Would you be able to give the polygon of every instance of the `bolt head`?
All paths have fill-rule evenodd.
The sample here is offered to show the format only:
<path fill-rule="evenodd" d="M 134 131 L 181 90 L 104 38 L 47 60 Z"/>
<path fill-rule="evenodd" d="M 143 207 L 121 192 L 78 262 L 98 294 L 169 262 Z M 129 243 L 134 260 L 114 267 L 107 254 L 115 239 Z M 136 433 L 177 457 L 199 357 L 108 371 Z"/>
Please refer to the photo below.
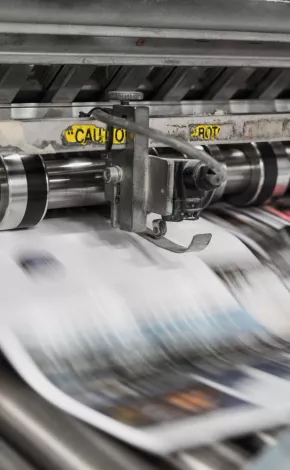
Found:
<path fill-rule="evenodd" d="M 106 169 L 105 171 L 104 169 L 103 177 L 105 182 L 108 183 L 110 182 L 111 178 L 111 174 L 110 169 Z"/>
<path fill-rule="evenodd" d="M 116 166 L 112 166 L 105 169 L 103 173 L 103 176 L 105 183 L 109 183 L 116 184 L 120 183 L 122 179 L 122 171 L 120 167 Z"/>

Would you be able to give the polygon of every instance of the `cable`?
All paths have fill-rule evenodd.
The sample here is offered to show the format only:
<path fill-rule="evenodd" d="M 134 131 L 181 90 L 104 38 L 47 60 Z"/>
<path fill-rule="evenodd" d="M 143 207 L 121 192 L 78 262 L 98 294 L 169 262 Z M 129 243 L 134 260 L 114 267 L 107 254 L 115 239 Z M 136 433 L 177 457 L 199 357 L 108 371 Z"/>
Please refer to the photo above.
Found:
<path fill-rule="evenodd" d="M 166 144 L 179 152 L 187 155 L 188 157 L 202 161 L 208 165 L 215 175 L 211 175 L 211 179 L 215 178 L 215 185 L 217 186 L 223 183 L 227 177 L 226 168 L 207 153 L 197 149 L 192 145 L 182 140 L 175 136 L 169 135 L 149 127 L 145 127 L 129 120 L 108 114 L 98 108 L 94 108 L 85 116 L 91 116 L 105 123 L 114 127 L 123 128 L 133 133 L 144 135 L 156 141 Z"/>

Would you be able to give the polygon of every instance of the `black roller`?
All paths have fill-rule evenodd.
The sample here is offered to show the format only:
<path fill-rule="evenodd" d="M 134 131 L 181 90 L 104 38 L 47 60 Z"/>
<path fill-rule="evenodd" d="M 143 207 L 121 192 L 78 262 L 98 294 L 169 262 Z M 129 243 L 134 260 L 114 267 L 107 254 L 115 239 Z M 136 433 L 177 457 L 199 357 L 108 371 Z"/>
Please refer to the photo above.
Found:
<path fill-rule="evenodd" d="M 27 155 L 22 157 L 22 161 L 27 181 L 27 207 L 23 219 L 17 228 L 28 228 L 37 225 L 42 219 L 46 213 L 48 198 L 48 180 L 46 170 L 41 155 Z"/>
<path fill-rule="evenodd" d="M 241 193 L 235 194 L 229 196 L 225 198 L 229 203 L 235 206 L 246 206 L 251 205 L 256 203 L 257 198 L 259 195 L 263 184 L 264 174 L 264 166 L 263 161 L 259 152 L 257 148 L 252 144 L 247 144 L 243 145 L 235 145 L 235 149 L 239 150 L 243 152 L 249 161 L 251 170 L 249 183 Z"/>
<path fill-rule="evenodd" d="M 275 190 L 278 174 L 278 168 L 276 156 L 270 143 L 263 142 L 265 143 L 258 143 L 257 146 L 263 161 L 264 169 L 264 174 L 263 183 L 257 198 L 253 201 L 255 205 L 261 205 L 265 203 L 269 199 L 270 199 Z"/>

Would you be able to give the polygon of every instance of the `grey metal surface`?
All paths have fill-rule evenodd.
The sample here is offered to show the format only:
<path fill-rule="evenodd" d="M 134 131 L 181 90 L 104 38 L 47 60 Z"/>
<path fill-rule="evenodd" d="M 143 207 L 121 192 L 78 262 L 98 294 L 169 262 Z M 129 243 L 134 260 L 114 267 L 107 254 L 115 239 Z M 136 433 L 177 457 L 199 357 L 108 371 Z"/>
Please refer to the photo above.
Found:
<path fill-rule="evenodd" d="M 155 94 L 154 98 L 155 100 L 174 101 L 178 101 L 182 100 L 191 89 L 196 88 L 199 82 L 204 71 L 204 68 L 192 67 L 176 67 L 169 76 L 162 84 Z"/>
<path fill-rule="evenodd" d="M 47 172 L 48 192 L 47 209 L 52 209 L 98 205 L 112 199 L 104 188 L 103 174 L 106 162 L 102 158 L 102 152 L 80 152 L 78 153 L 63 153 L 44 155 L 43 160 Z M 204 146 L 202 151 L 209 150 L 212 156 L 225 165 L 227 173 L 227 180 L 216 192 L 214 200 L 221 199 L 224 195 L 232 196 L 234 201 L 238 204 L 246 198 L 247 202 L 253 201 L 259 192 L 264 180 L 263 165 L 259 153 L 254 146 Z M 161 153 L 160 157 L 152 156 L 148 160 L 143 158 L 142 164 L 145 165 L 140 174 L 132 174 L 132 181 L 136 183 L 136 178 L 144 178 L 141 186 L 139 181 L 130 191 L 140 192 L 135 196 L 136 205 L 132 208 L 128 203 L 134 198 L 130 195 L 123 202 L 134 215 L 134 211 L 140 210 L 139 203 L 143 204 L 141 213 L 145 215 L 147 211 L 169 216 L 172 212 L 174 160 L 178 156 L 168 149 L 168 154 Z M 0 230 L 11 229 L 17 227 L 23 218 L 27 205 L 27 199 L 28 191 L 27 182 L 20 155 L 9 155 L 1 158 L 2 165 L 0 169 L 1 193 L 0 216 Z M 278 142 L 272 144 L 277 159 L 278 173 L 276 184 L 273 193 L 273 197 L 281 197 L 286 191 L 289 185 L 290 173 L 289 146 Z M 122 166 L 121 177 L 115 183 L 120 183 L 124 192 L 124 170 L 126 163 L 124 151 L 116 159 Z M 114 195 L 113 202 L 120 195 L 118 191 Z M 109 178 L 107 182 L 106 189 L 113 181 Z M 119 211 L 120 201 L 116 204 L 116 210 Z M 123 213 L 124 218 L 128 222 L 127 213 Z M 126 175 L 128 185 L 128 171 Z M 145 190 L 145 195 L 140 193 Z"/>
<path fill-rule="evenodd" d="M 229 443 L 218 443 L 209 448 L 203 448 L 196 450 L 185 452 L 180 452 L 174 460 L 175 465 L 181 470 L 240 470 L 248 460 L 248 456 L 246 452 Z"/>
<path fill-rule="evenodd" d="M 1 198 L 0 215 L 0 230 L 8 230 L 16 228 L 20 224 L 24 217 L 26 211 L 28 192 L 27 181 L 23 165 L 20 156 L 16 154 L 4 156 L 0 156 L 0 182 L 1 180 L 0 189 Z"/>
<path fill-rule="evenodd" d="M 118 195 L 111 201 L 112 211 L 117 213 L 118 226 L 124 230 L 136 232 L 144 232 L 146 229 L 146 219 L 147 215 L 146 211 L 148 194 L 148 137 L 135 133 L 132 139 L 128 140 L 127 148 L 120 153 L 113 156 L 113 163 L 120 166 L 125 176 L 120 183 Z M 125 117 L 129 120 L 139 124 L 146 128 L 149 124 L 149 110 L 145 107 L 134 108 L 129 106 L 115 106 L 113 109 L 115 115 Z"/>
<path fill-rule="evenodd" d="M 0 70 L 0 103 L 11 103 L 15 98 L 17 94 L 22 87 L 25 83 L 32 69 L 33 65 L 12 65 L 14 66 L 1 65 Z"/>
<path fill-rule="evenodd" d="M 60 67 L 58 71 L 52 81 L 48 85 L 45 94 L 41 101 L 48 102 L 73 102 L 82 88 L 90 78 L 95 68 L 94 66 L 90 65 L 81 65 L 71 66 L 66 65 L 66 66 Z"/>
<path fill-rule="evenodd" d="M 277 161 L 278 172 L 276 186 L 273 196 L 275 197 L 279 197 L 283 196 L 286 192 L 290 184 L 290 160 L 288 154 L 289 150 L 288 146 L 277 142 L 272 142 L 272 148 L 274 151 Z"/>
<path fill-rule="evenodd" d="M 264 164 L 260 154 L 255 145 L 249 144 L 243 146 L 243 152 L 245 153 L 246 157 L 251 164 L 250 183 L 246 187 L 244 191 L 236 194 L 232 194 L 228 199 L 230 203 L 237 206 L 250 205 L 254 203 L 258 197 L 263 186 L 265 179 L 265 175 Z"/>
<path fill-rule="evenodd" d="M 290 123 L 290 114 L 280 114 L 232 115 L 219 114 L 198 116 L 162 117 L 151 117 L 149 121 L 150 127 L 156 131 L 160 131 L 170 136 L 175 136 L 186 142 L 190 142 L 194 145 L 203 144 L 210 145 L 220 143 L 239 143 L 273 141 L 289 141 Z M 105 137 L 99 139 L 99 132 L 105 136 L 106 124 L 97 120 L 85 118 L 64 118 L 58 119 L 16 120 L 0 121 L 0 145 L 2 154 L 10 154 L 14 152 L 25 154 L 49 154 L 57 152 L 92 151 L 105 149 Z M 161 147 L 166 145 L 157 140 L 150 139 L 149 147 Z M 113 149 L 124 149 L 126 140 L 113 144 Z M 92 126 L 90 133 L 90 138 L 86 138 L 88 126 Z M 92 139 L 91 132 L 95 133 L 96 137 Z M 199 133 L 200 127 L 206 130 Z M 213 134 L 213 129 L 219 131 Z"/>
<path fill-rule="evenodd" d="M 277 98 L 281 94 L 285 88 L 289 88 L 289 84 L 290 76 L 289 70 L 281 69 L 274 69 L 269 71 L 264 80 L 261 80 L 257 87 L 254 91 L 252 95 L 252 99 L 258 98 L 264 100 L 269 100 Z"/>
<path fill-rule="evenodd" d="M 151 101 L 134 101 L 129 103 L 134 106 L 145 106 L 149 107 L 150 116 L 155 117 L 162 116 L 166 117 L 193 115 L 216 114 L 263 114 L 286 113 L 290 113 L 290 100 L 254 100 L 202 101 L 198 100 L 194 101 L 169 102 Z M 78 118 L 80 112 L 88 113 L 93 107 L 97 107 L 109 109 L 112 108 L 112 103 L 107 102 L 98 102 L 94 101 L 86 103 L 63 103 L 57 104 L 43 103 L 15 103 L 11 105 L 0 105 L 0 119 L 3 120 L 16 119 L 14 120 L 29 119 L 56 118 Z"/>
<path fill-rule="evenodd" d="M 172 212 L 173 204 L 172 204 L 174 184 L 174 159 L 169 157 L 168 159 L 155 156 L 150 156 L 148 163 L 149 178 L 150 184 L 150 189 L 147 196 L 147 211 L 162 215 L 170 215 Z"/>
<path fill-rule="evenodd" d="M 225 190 L 226 195 L 240 193 L 245 190 L 251 181 L 251 176 L 252 172 L 251 167 L 251 161 L 247 157 L 244 152 L 240 149 L 236 149 L 231 147 L 227 148 L 223 147 L 222 151 L 227 168 L 227 180 Z"/>
<path fill-rule="evenodd" d="M 83 154 L 69 155 L 58 154 L 54 156 L 45 156 L 44 161 L 47 172 L 49 184 L 48 209 L 65 208 L 72 207 L 96 205 L 104 202 L 104 185 L 103 181 L 104 161 L 99 158 L 94 158 L 94 156 L 87 156 Z"/>
<path fill-rule="evenodd" d="M 76 0 L 58 2 L 46 0 L 3 0 L 0 7 L 0 16 L 3 30 L 7 32 L 17 23 L 23 26 L 27 23 L 34 26 L 31 31 L 35 32 L 41 30 L 40 25 L 47 25 L 47 30 L 51 30 L 53 25 L 69 25 L 71 31 L 78 26 L 83 26 L 82 31 L 86 31 L 84 26 L 100 26 L 113 27 L 113 32 L 117 26 L 127 30 L 128 27 L 135 28 L 140 28 L 145 37 L 147 29 L 159 29 L 154 34 L 162 36 L 162 28 L 192 30 L 199 29 L 218 31 L 239 31 L 271 33 L 290 33 L 289 16 L 289 5 L 283 1 L 249 0 L 242 2 L 238 0 L 209 0 L 205 1 L 197 0 L 183 0 L 177 3 L 173 0 L 165 0 L 161 2 L 157 0 L 147 0 L 139 3 L 133 0 L 124 0 L 117 2 L 113 0 L 104 0 L 80 2 Z M 54 27 L 53 33 L 57 32 Z"/>
<path fill-rule="evenodd" d="M 265 107 L 264 100 L 282 97 L 285 99 L 290 97 L 290 89 L 288 79 L 289 71 L 284 64 L 278 69 L 269 68 L 270 64 L 258 69 L 258 62 L 252 67 L 223 67 L 221 61 L 213 67 L 207 67 L 177 66 L 179 64 L 163 65 L 160 61 L 156 66 L 148 65 L 94 65 L 86 63 L 86 56 L 79 65 L 68 64 L 73 48 L 82 44 L 81 40 L 69 39 L 62 66 L 59 61 L 53 65 L 40 65 L 36 56 L 35 65 L 31 65 L 30 58 L 24 54 L 21 60 L 27 60 L 29 64 L 1 64 L 0 69 L 2 73 L 2 83 L 0 80 L 0 104 L 5 105 L 12 103 L 34 107 L 39 103 L 55 102 L 65 105 L 70 104 L 74 101 L 80 103 L 102 101 L 102 106 L 109 105 L 105 101 L 110 91 L 118 90 L 130 92 L 143 92 L 145 100 L 156 101 L 160 100 L 174 102 L 174 109 L 181 100 L 189 100 L 189 103 L 182 103 L 182 107 L 192 103 L 193 109 L 197 109 L 201 104 L 200 100 L 212 99 L 212 106 L 221 105 L 221 101 L 236 98 L 241 100 L 259 98 L 259 108 Z M 210 51 L 216 51 L 216 44 L 198 42 L 189 46 L 189 52 L 199 49 L 200 57 L 206 60 Z M 173 57 L 178 46 L 178 41 L 173 41 L 167 58 Z M 107 50 L 101 45 L 95 44 L 91 38 L 93 51 L 97 53 Z M 12 56 L 18 40 L 12 45 L 6 44 L 8 58 Z M 239 48 L 232 44 L 229 48 L 229 53 L 239 55 Z M 34 37 L 32 43 L 41 50 L 41 38 Z M 153 43 L 150 47 L 150 54 L 155 57 L 158 51 Z M 272 110 L 287 104 L 273 102 Z M 58 47 L 65 47 L 63 41 L 58 37 Z M 187 47 L 181 44 L 182 51 L 186 55 Z M 140 57 L 146 57 L 146 51 L 141 50 Z M 43 54 L 47 60 L 47 50 L 43 48 Z M 249 58 L 254 50 L 250 44 Z M 209 102 L 203 102 L 202 106 L 209 106 Z M 120 41 L 116 41 L 117 46 L 122 47 Z M 257 99 L 252 105 L 256 109 Z M 269 48 L 265 46 L 264 50 L 268 53 Z M 247 104 L 243 101 L 240 107 Z"/>
<path fill-rule="evenodd" d="M 58 154 L 46 156 L 45 161 L 41 161 L 46 171 L 45 176 L 47 186 L 45 196 L 38 192 L 36 197 L 43 197 L 43 207 L 38 219 L 34 218 L 28 225 L 32 226 L 39 222 L 45 214 L 47 209 L 63 208 L 96 205 L 104 202 L 104 187 L 103 178 L 104 162 L 100 157 L 75 154 L 69 155 Z M 31 203 L 34 194 L 33 187 L 37 173 L 28 177 L 24 165 L 25 161 L 30 155 L 21 156 L 17 154 L 0 157 L 0 230 L 7 230 L 19 228 L 25 216 L 27 209 L 31 210 Z"/>
<path fill-rule="evenodd" d="M 104 38 L 26 36 L 4 37 L 0 37 L 0 55 L 4 58 L 0 68 L 0 104 L 5 105 L 11 103 L 36 105 L 38 103 L 56 102 L 62 104 L 70 104 L 74 101 L 80 103 L 106 101 L 108 92 L 118 90 L 143 92 L 146 101 L 159 100 L 173 101 L 190 100 L 195 107 L 199 104 L 197 101 L 210 99 L 214 102 L 237 98 L 241 100 L 249 99 L 261 101 L 280 98 L 289 99 L 290 95 L 288 58 L 290 44 L 238 43 L 231 42 L 193 41 L 174 39 L 169 41 L 153 39 L 138 46 L 130 39 Z M 249 66 L 243 62 L 248 60 L 254 62 Z M 180 63 L 197 60 L 201 63 Z M 20 54 L 13 63 L 14 54 Z M 281 64 L 276 64 L 281 59 Z"/>
<path fill-rule="evenodd" d="M 17 378 L 1 369 L 0 406 L 0 423 L 1 433 L 12 442 L 15 447 L 25 452 L 33 462 L 40 465 L 42 470 L 135 470 L 157 470 L 155 466 L 144 459 L 138 454 L 99 433 L 93 431 L 58 410 L 42 399 Z"/>
<path fill-rule="evenodd" d="M 0 35 L 0 63 L 9 64 L 40 64 L 45 65 L 60 64 L 107 65 L 158 66 L 213 66 L 224 67 L 228 66 L 255 67 L 290 67 L 290 46 L 289 42 L 281 43 L 274 42 L 266 43 L 262 42 L 218 41 L 200 41 L 189 39 L 169 39 L 151 38 L 142 43 L 142 47 L 138 46 L 139 37 L 131 38 L 100 37 L 37 35 L 26 35 L 12 35 L 8 37 Z"/>
<path fill-rule="evenodd" d="M 206 92 L 204 98 L 210 100 L 210 99 L 221 100 L 225 100 L 229 99 L 234 96 L 237 91 L 245 86 L 248 78 L 253 74 L 254 70 L 252 67 L 234 67 L 230 68 L 226 68 L 213 82 L 209 88 Z"/>
<path fill-rule="evenodd" d="M 104 91 L 104 95 L 108 95 L 108 93 L 115 91 L 124 91 L 131 92 L 137 90 L 142 84 L 146 79 L 149 74 L 153 68 L 149 66 L 130 66 L 124 66 L 120 67 L 118 71 L 109 83 Z"/>
<path fill-rule="evenodd" d="M 34 470 L 36 469 L 27 462 L 9 445 L 0 437 L 0 470 Z"/>

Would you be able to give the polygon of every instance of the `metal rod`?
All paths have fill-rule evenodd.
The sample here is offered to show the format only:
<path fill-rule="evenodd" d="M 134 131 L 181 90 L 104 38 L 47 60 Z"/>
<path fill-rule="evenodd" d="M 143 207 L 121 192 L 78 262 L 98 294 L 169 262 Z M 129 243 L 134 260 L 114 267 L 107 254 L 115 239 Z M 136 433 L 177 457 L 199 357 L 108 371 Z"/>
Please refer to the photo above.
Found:
<path fill-rule="evenodd" d="M 96 205 L 105 202 L 104 194 L 103 171 L 105 167 L 105 163 L 100 157 L 98 153 L 93 153 L 89 155 L 80 153 L 71 155 L 64 154 L 50 155 L 44 155 L 44 162 L 48 173 L 49 185 L 48 209 L 64 208 L 86 206 Z"/>
<path fill-rule="evenodd" d="M 70 154 L 62 153 L 54 155 L 43 155 L 44 162 L 46 167 L 49 181 L 48 209 L 52 209 L 76 207 L 97 205 L 105 202 L 103 174 L 105 163 L 101 158 L 101 152 L 82 152 Z M 241 149 L 229 146 L 222 146 L 220 150 L 222 154 L 224 162 L 227 168 L 227 179 L 223 194 L 228 195 L 242 193 L 250 183 L 252 169 L 250 160 Z M 285 145 L 285 151 L 288 156 L 290 162 L 290 145 Z"/>

